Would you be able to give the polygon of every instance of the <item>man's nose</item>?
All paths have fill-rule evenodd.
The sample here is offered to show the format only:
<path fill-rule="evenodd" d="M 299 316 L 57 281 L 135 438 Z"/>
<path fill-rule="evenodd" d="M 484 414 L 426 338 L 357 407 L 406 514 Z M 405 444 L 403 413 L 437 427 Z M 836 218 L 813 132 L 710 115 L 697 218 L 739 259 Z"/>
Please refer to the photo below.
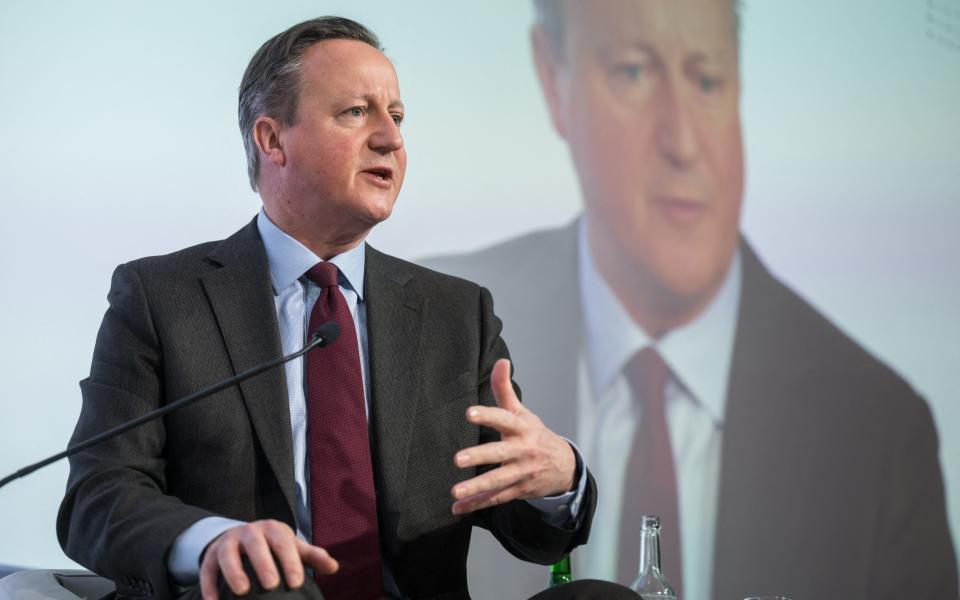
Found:
<path fill-rule="evenodd" d="M 400 150 L 403 146 L 403 140 L 399 125 L 394 119 L 394 115 L 386 114 L 378 117 L 369 139 L 369 144 L 371 149 L 384 154 Z"/>
<path fill-rule="evenodd" d="M 661 90 L 658 105 L 658 114 L 656 130 L 656 142 L 661 153 L 675 168 L 686 168 L 693 164 L 698 158 L 700 151 L 700 144 L 697 134 L 694 118 L 689 106 L 689 100 L 677 89 L 676 85 L 671 83 L 666 86 Z"/>

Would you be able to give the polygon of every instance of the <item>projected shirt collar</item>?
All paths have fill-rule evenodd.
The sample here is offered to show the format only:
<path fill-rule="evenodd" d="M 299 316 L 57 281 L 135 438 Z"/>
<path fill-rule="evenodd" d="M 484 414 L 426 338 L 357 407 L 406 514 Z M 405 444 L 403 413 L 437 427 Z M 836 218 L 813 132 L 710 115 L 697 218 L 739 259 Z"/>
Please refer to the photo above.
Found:
<path fill-rule="evenodd" d="M 670 331 L 659 340 L 653 340 L 631 317 L 598 270 L 589 248 L 585 215 L 578 225 L 578 259 L 580 296 L 583 309 L 588 373 L 594 398 L 600 398 L 635 353 L 647 346 L 653 346 L 659 351 L 675 377 L 708 412 L 717 423 L 722 423 L 725 409 L 727 384 L 732 357 L 741 285 L 741 259 L 739 250 L 735 255 L 721 288 L 704 312 L 688 324 Z"/>

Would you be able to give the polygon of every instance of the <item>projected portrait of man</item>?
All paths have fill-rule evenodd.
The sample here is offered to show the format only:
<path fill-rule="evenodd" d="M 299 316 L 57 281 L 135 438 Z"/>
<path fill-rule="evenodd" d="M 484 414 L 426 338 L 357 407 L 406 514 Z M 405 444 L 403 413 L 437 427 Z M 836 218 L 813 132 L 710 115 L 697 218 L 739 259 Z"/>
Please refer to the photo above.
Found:
<path fill-rule="evenodd" d="M 535 64 L 552 123 L 567 145 L 581 188 L 584 214 L 567 227 L 533 233 L 473 254 L 429 260 L 432 266 L 479 281 L 493 289 L 509 340 L 532 406 L 550 426 L 576 440 L 597 475 L 599 502 L 591 541 L 573 555 L 574 574 L 629 583 L 638 568 L 640 514 L 658 514 L 663 522 L 662 559 L 665 574 L 685 598 L 742 598 L 763 592 L 813 598 L 957 597 L 956 566 L 946 519 L 937 439 L 927 404 L 894 372 L 865 351 L 769 273 L 739 229 L 744 183 L 737 3 L 732 0 L 624 0 L 592 2 L 537 1 L 532 40 Z M 508 585 L 534 585 L 543 574 L 516 570 Z"/>

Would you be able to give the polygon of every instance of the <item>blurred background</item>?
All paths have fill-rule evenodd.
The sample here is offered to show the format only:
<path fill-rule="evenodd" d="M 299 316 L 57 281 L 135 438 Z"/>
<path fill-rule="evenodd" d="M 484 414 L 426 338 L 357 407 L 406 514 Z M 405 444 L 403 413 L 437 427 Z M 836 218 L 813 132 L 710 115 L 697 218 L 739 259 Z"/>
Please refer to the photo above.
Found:
<path fill-rule="evenodd" d="M 338 14 L 358 20 L 377 32 L 396 66 L 407 111 L 404 132 L 410 163 L 394 216 L 368 239 L 381 250 L 406 258 L 475 249 L 538 228 L 566 223 L 580 210 L 579 189 L 564 146 L 552 130 L 535 77 L 527 38 L 533 7 L 514 0 L 475 2 L 166 2 L 5 0 L 0 6 L 0 207 L 0 270 L 4 296 L 0 320 L 0 476 L 64 448 L 81 407 L 77 382 L 86 376 L 112 270 L 119 262 L 224 237 L 250 221 L 260 201 L 249 189 L 236 117 L 236 89 L 248 60 L 263 41 L 292 24 L 321 14 Z M 867 349 L 894 367 L 929 401 L 938 427 L 953 540 L 960 529 L 960 275 L 960 0 L 765 0 L 745 3 L 742 14 L 742 109 L 747 169 L 743 229 L 770 268 Z M 0 491 L 0 563 L 37 567 L 70 566 L 56 541 L 54 522 L 67 474 L 64 461 Z"/>

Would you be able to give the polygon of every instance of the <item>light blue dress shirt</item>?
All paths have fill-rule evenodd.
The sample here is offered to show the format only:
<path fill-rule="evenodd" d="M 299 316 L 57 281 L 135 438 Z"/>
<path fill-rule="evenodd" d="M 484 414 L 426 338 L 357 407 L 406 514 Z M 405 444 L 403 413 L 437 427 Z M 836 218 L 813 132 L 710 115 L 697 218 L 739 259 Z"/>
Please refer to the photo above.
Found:
<path fill-rule="evenodd" d="M 266 251 L 278 320 L 283 355 L 301 350 L 306 342 L 310 311 L 322 290 L 304 275 L 307 271 L 322 260 L 310 250 L 276 226 L 261 209 L 257 219 L 257 226 Z M 312 535 L 307 463 L 306 432 L 307 424 L 303 358 L 286 362 L 284 366 L 291 424 L 296 500 L 297 535 L 309 542 Z M 364 297 L 365 243 L 360 243 L 355 248 L 329 259 L 339 269 L 339 286 L 353 317 L 358 343 L 368 418 L 370 393 L 368 371 L 367 321 Z M 183 532 L 175 541 L 168 558 L 168 570 L 176 581 L 183 585 L 195 584 L 198 579 L 199 557 L 208 543 L 228 529 L 243 522 L 220 517 L 208 517 L 197 522 Z M 529 500 L 530 504 L 539 510 L 545 520 L 557 526 L 568 525 L 577 515 L 586 487 L 586 469 L 583 468 L 577 490 L 553 497 Z M 388 594 L 397 595 L 391 574 L 385 571 L 385 581 Z M 578 450 L 573 447 L 580 465 L 585 464 Z"/>

